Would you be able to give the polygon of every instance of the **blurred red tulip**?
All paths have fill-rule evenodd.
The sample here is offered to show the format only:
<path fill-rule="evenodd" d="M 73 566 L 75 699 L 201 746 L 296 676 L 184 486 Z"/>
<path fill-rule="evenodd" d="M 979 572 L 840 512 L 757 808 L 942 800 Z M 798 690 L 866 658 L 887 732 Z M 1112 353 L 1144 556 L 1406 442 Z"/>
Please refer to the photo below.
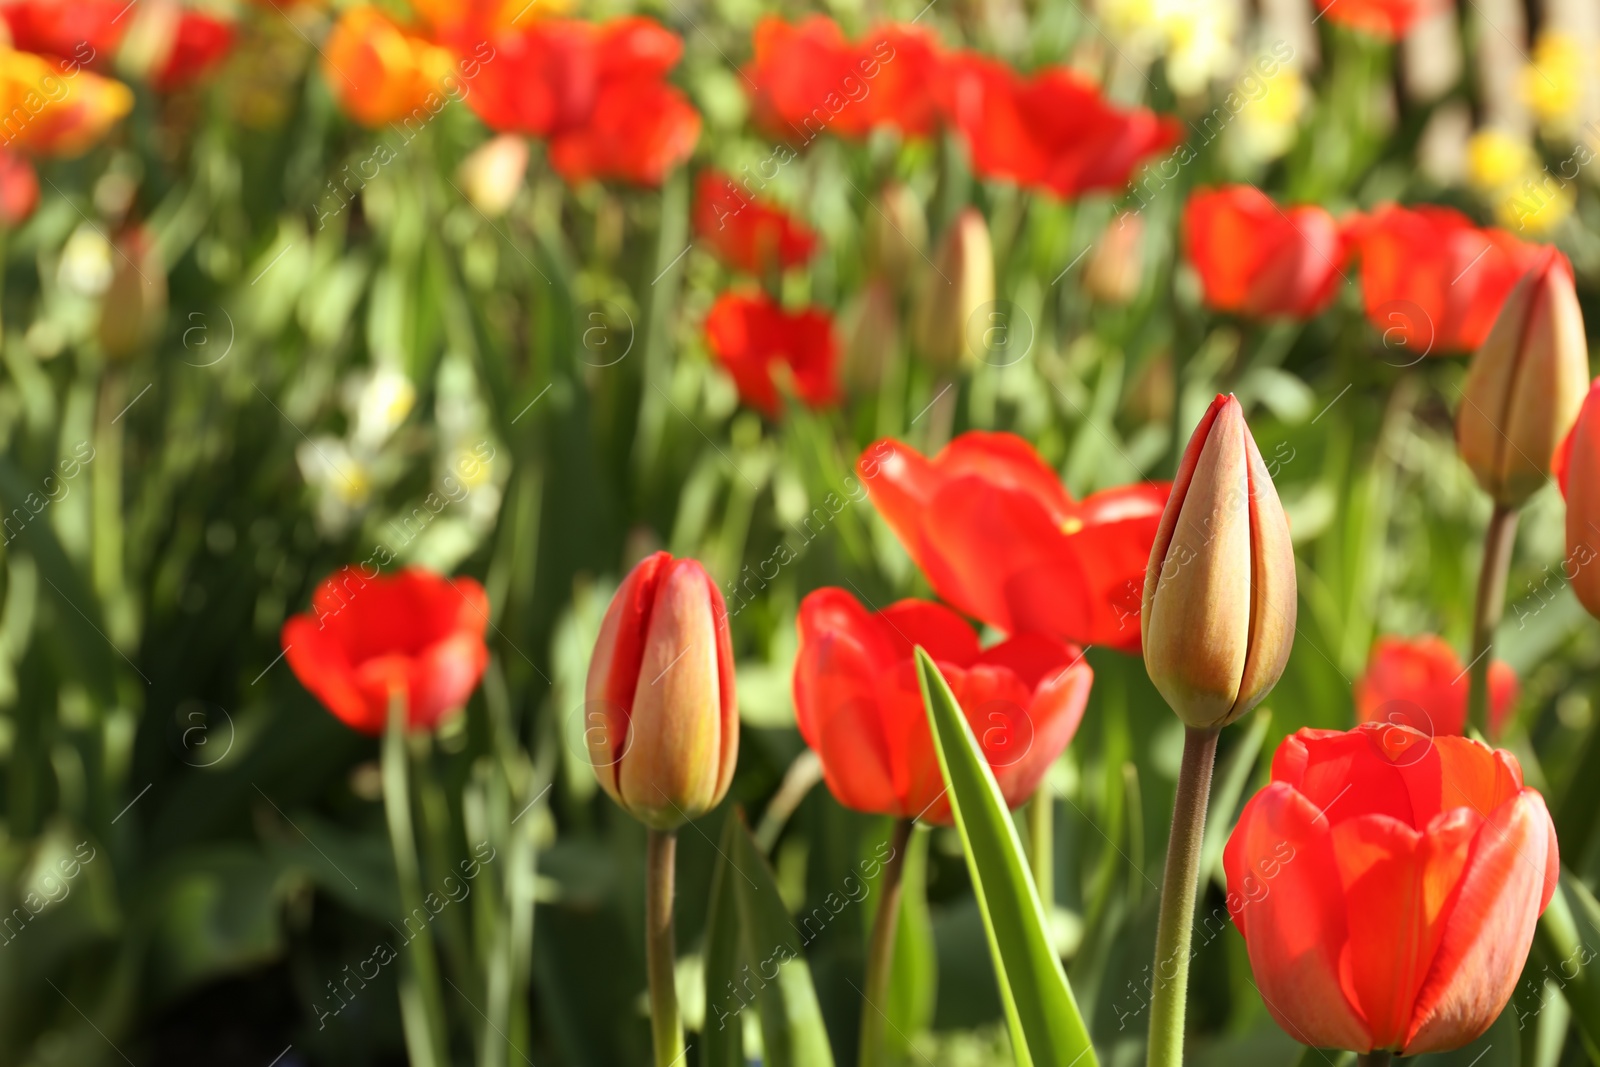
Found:
<path fill-rule="evenodd" d="M 642 560 L 622 582 L 605 615 L 590 664 L 586 687 L 586 740 L 596 777 L 611 797 L 635 818 L 657 829 L 671 829 L 714 808 L 726 794 L 737 762 L 739 728 L 730 637 L 724 599 L 699 562 L 692 559 L 675 560 L 664 550 Z"/>
<path fill-rule="evenodd" d="M 1521 975 L 1537 921 L 1558 883 L 1559 861 L 1554 827 L 1540 794 L 1525 785 L 1515 756 L 1457 736 L 1430 737 L 1407 727 L 1372 723 L 1347 732 L 1304 729 L 1284 740 L 1274 757 L 1271 782 L 1248 802 L 1224 849 L 1229 912 L 1245 940 L 1256 984 L 1270 1013 L 1289 1035 L 1309 1045 L 1365 1052 L 1383 1049 L 1410 1055 L 1459 1048 L 1484 1033 L 1506 1005 Z"/>
<path fill-rule="evenodd" d="M 210 74 L 232 50 L 236 34 L 232 23 L 199 12 L 186 10 L 179 17 L 170 49 L 164 61 L 151 75 L 150 83 L 157 91 L 168 92 L 192 84 Z"/>
<path fill-rule="evenodd" d="M 685 96 L 663 80 L 682 54 L 681 38 L 656 23 L 642 17 L 626 17 L 599 24 L 568 20 L 546 20 L 493 37 L 493 59 L 480 64 L 465 101 L 492 129 L 548 138 L 552 166 L 571 184 L 590 179 L 618 179 L 645 185 L 658 185 L 669 171 L 689 157 L 699 136 L 700 118 Z"/>
<path fill-rule="evenodd" d="M 1416 356 L 1457 354 L 1477 348 L 1485 340 L 1509 292 L 1538 255 L 1542 246 L 1524 243 L 1503 230 L 1478 228 L 1465 216 L 1452 209 L 1427 205 L 1409 208 L 1390 205 L 1368 216 L 1357 216 L 1346 222 L 1347 238 L 1361 261 L 1361 285 L 1368 318 L 1384 335 L 1385 344 Z"/>
<path fill-rule="evenodd" d="M 1365 674 L 1354 683 L 1357 723 L 1377 722 L 1411 727 L 1429 736 L 1461 736 L 1466 725 L 1468 693 L 1467 669 L 1447 642 L 1438 636 L 1428 635 L 1412 638 L 1381 636 L 1374 646 Z M 1493 660 L 1489 669 L 1491 731 L 1498 737 L 1518 698 L 1518 681 L 1514 670 L 1503 661 Z"/>
<path fill-rule="evenodd" d="M 1340 231 L 1332 216 L 1320 206 L 1281 208 L 1255 186 L 1239 185 L 1194 192 L 1185 208 L 1184 223 L 1188 260 L 1200 276 L 1206 304 L 1211 308 L 1255 318 L 1283 317 L 1310 318 L 1321 312 L 1333 298 L 1342 275 L 1344 252 Z"/>
<path fill-rule="evenodd" d="M 415 567 L 368 579 L 354 565 L 329 576 L 312 595 L 312 612 L 291 617 L 283 628 L 282 639 L 288 664 L 302 683 L 339 719 L 363 733 L 378 734 L 385 729 L 391 697 L 398 692 L 406 696 L 407 727 L 415 732 L 435 729 L 447 714 L 462 707 L 477 684 L 489 659 L 484 634 L 489 622 L 488 599 L 481 585 L 471 578 L 447 578 Z"/>
<path fill-rule="evenodd" d="M 1345 25 L 1392 41 L 1404 36 L 1416 23 L 1449 7 L 1449 0 L 1317 0 L 1321 13 L 1318 17 L 1326 16 L 1329 22 Z"/>
<path fill-rule="evenodd" d="M 699 178 L 693 218 L 696 233 L 722 260 L 739 269 L 756 274 L 764 273 L 769 267 L 786 268 L 804 263 L 815 251 L 817 237 L 806 225 L 782 209 L 754 200 L 739 188 L 731 177 L 719 171 L 707 170 Z"/>
<path fill-rule="evenodd" d="M 815 15 L 795 25 L 770 15 L 758 21 L 753 35 L 754 57 L 743 73 L 752 87 L 755 120 L 770 133 L 805 144 L 825 132 L 848 138 L 862 137 L 876 126 L 891 126 L 907 136 L 928 136 L 938 127 L 939 111 L 935 95 L 942 58 L 932 34 L 912 25 L 887 24 L 876 27 L 852 45 L 835 22 L 825 16 Z"/>
<path fill-rule="evenodd" d="M 1026 78 L 997 61 L 972 53 L 961 53 L 947 58 L 941 83 L 948 117 L 966 141 L 976 173 L 988 178 L 1007 179 L 1063 197 L 1122 186 L 1142 159 L 1177 144 L 1183 129 L 1177 120 L 1140 108 L 1123 111 L 1112 106 L 1081 74 L 1064 67 L 1050 67 Z"/>
<path fill-rule="evenodd" d="M 972 628 L 953 611 L 927 601 L 905 600 L 871 614 L 843 589 L 823 588 L 806 596 L 797 615 L 799 641 L 793 683 L 797 722 L 803 738 L 821 759 L 825 781 L 838 802 L 855 810 L 950 824 L 951 812 L 923 706 L 913 659 L 913 648 L 919 644 L 934 658 L 977 736 L 1007 803 L 1014 808 L 1027 799 L 1075 733 L 1092 683 L 1092 671 L 1077 648 L 1038 634 L 1024 634 L 983 651 Z"/>
<path fill-rule="evenodd" d="M 30 216 L 38 205 L 40 191 L 36 172 L 32 164 L 24 157 L 0 148 L 0 223 L 7 227 L 18 226 Z"/>
<path fill-rule="evenodd" d="M 781 401 L 773 373 L 788 373 L 796 396 L 811 407 L 827 406 L 837 399 L 837 368 L 839 348 L 830 316 L 816 307 L 791 313 L 762 293 L 747 295 L 728 292 L 718 297 L 707 317 L 704 328 L 711 351 L 734 380 L 742 400 L 773 418 L 781 414 Z"/>
<path fill-rule="evenodd" d="M 0 0 L 0 15 L 9 30 L 12 46 L 21 51 L 43 54 L 85 65 L 107 66 L 133 19 L 123 17 L 127 7 L 126 0 Z"/>
<path fill-rule="evenodd" d="M 1561 575 L 1570 582 L 1579 600 L 1591 615 L 1600 616 L 1600 566 L 1595 565 L 1600 553 L 1600 379 L 1596 379 L 1585 397 L 1574 425 L 1558 447 L 1552 461 L 1552 475 L 1556 478 L 1566 502 L 1565 530 L 1568 555 L 1561 565 Z"/>
<path fill-rule="evenodd" d="M 1074 502 L 1055 474 L 1024 439 L 1011 434 L 974 431 L 960 435 L 930 461 L 903 443 L 886 438 L 862 453 L 856 466 L 877 508 L 942 600 L 1008 634 L 1044 633 L 1066 642 L 1135 651 L 1140 647 L 1140 611 L 1146 568 L 1171 483 L 1145 483 L 1100 491 Z"/>

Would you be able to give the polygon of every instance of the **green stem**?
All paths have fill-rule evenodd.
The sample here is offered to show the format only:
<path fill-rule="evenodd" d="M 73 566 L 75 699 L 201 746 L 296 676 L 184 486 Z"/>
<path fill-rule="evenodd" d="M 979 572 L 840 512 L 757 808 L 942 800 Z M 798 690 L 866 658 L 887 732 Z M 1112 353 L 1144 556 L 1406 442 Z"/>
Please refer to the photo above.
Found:
<path fill-rule="evenodd" d="M 1055 904 L 1054 881 L 1054 794 L 1048 771 L 1029 804 L 1027 822 L 1029 837 L 1029 858 L 1036 887 L 1048 920 Z"/>
<path fill-rule="evenodd" d="M 1519 512 L 1513 508 L 1496 504 L 1486 531 L 1474 615 L 1472 655 L 1469 671 L 1469 723 L 1485 738 L 1490 737 L 1489 726 L 1488 674 L 1493 636 L 1503 611 L 1506 585 Z"/>
<path fill-rule="evenodd" d="M 1357 1060 L 1357 1067 L 1389 1067 L 1392 1061 L 1392 1052 L 1384 1050 L 1374 1050 L 1376 1051 L 1358 1055 Z"/>
<path fill-rule="evenodd" d="M 648 834 L 646 882 L 646 947 L 655 1067 L 671 1067 L 682 1062 L 684 1052 L 684 1038 L 675 985 L 674 899 L 676 831 L 651 829 Z"/>
<path fill-rule="evenodd" d="M 404 970 L 399 984 L 403 1030 L 412 1067 L 446 1067 L 450 1064 L 441 997 L 440 977 L 430 932 L 425 924 L 412 936 L 409 925 L 414 915 L 430 915 L 424 907 L 419 864 L 412 822 L 405 729 L 407 714 L 405 692 L 397 690 L 391 697 L 388 726 L 382 744 L 382 781 L 386 813 L 402 907 L 406 916 L 402 919 Z"/>
<path fill-rule="evenodd" d="M 1219 728 L 1199 729 L 1187 726 L 1165 867 L 1156 940 L 1147 1067 L 1181 1067 L 1193 912 L 1196 898 L 1207 806 Z"/>
<path fill-rule="evenodd" d="M 887 1007 L 893 968 L 895 941 L 899 919 L 903 863 L 914 821 L 910 819 L 897 819 L 891 837 L 891 853 L 885 864 L 880 885 L 880 896 L 869 943 L 858 1060 L 859 1067 L 878 1067 L 889 1062 L 889 1051 L 886 1045 Z"/>

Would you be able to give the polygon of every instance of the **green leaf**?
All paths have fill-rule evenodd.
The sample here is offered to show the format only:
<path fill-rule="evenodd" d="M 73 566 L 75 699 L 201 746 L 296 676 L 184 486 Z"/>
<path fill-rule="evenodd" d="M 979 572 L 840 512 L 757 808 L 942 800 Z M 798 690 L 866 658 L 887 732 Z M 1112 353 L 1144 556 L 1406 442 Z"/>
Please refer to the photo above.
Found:
<path fill-rule="evenodd" d="M 739 965 L 740 947 L 739 912 L 732 880 L 738 877 L 727 857 L 738 847 L 739 819 L 732 811 L 726 822 L 711 884 L 704 961 L 705 1015 L 702 1031 L 701 1062 L 706 1067 L 744 1067 L 740 1013 L 744 1002 L 734 993 L 734 982 Z"/>
<path fill-rule="evenodd" d="M 888 1046 L 893 1054 L 910 1058 L 914 1036 L 932 1027 L 937 999 L 938 962 L 933 924 L 926 897 L 926 872 L 930 834 L 925 826 L 912 830 L 901 878 L 901 897 L 888 1000 L 884 1008 L 892 1024 L 887 1035 Z"/>
<path fill-rule="evenodd" d="M 989 766 L 950 689 L 930 657 L 919 647 L 916 654 L 922 693 L 954 817 L 964 845 L 973 887 L 982 913 L 1019 1063 L 1029 1063 L 1044 1067 L 1092 1067 L 1098 1062 L 1074 997 L 1051 942 L 1045 917 L 1016 829 Z"/>
<path fill-rule="evenodd" d="M 1202 879 L 1214 878 L 1225 891 L 1226 887 L 1221 866 L 1222 851 L 1234 822 L 1242 796 L 1259 757 L 1271 720 L 1271 711 L 1264 704 L 1252 714 L 1247 731 L 1230 749 L 1217 768 L 1205 830 L 1200 871 Z"/>
<path fill-rule="evenodd" d="M 1592 1059 L 1600 1061 L 1600 966 L 1590 940 L 1600 928 L 1600 904 L 1582 883 L 1569 875 L 1564 876 L 1538 924 L 1533 945 L 1534 957 L 1545 973 L 1560 977 L 1562 995 L 1566 1000 Z"/>

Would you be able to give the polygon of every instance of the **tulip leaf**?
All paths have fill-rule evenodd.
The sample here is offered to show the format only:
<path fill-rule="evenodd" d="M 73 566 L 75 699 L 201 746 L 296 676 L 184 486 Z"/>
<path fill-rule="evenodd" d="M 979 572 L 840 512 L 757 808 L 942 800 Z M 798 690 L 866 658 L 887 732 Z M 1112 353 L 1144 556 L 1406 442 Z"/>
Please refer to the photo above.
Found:
<path fill-rule="evenodd" d="M 962 839 L 975 894 L 983 918 L 1018 1061 L 1043 1067 L 1092 1067 L 1098 1062 L 1067 978 L 1052 945 L 1044 913 L 1018 834 L 995 778 L 959 705 L 931 658 L 919 647 L 916 653 L 921 690 L 955 822 Z"/>
<path fill-rule="evenodd" d="M 714 878 L 706 957 L 706 1063 L 723 1067 L 744 1063 L 739 1013 L 753 1007 L 759 1017 L 763 1047 L 762 1063 L 768 1067 L 833 1067 L 833 1058 L 814 985 L 794 925 L 783 902 L 774 877 L 740 814 L 734 813 L 724 833 L 720 861 Z"/>
<path fill-rule="evenodd" d="M 930 834 L 925 827 L 914 829 L 908 842 L 901 883 L 901 895 L 888 1002 L 883 1008 L 892 1024 L 886 1037 L 892 1055 L 909 1059 L 912 1055 L 912 1039 L 932 1026 L 937 997 L 938 962 L 933 923 L 926 896 L 926 872 Z"/>
<path fill-rule="evenodd" d="M 1533 946 L 1534 959 L 1541 965 L 1541 972 L 1556 978 L 1592 1059 L 1600 1060 L 1600 960 L 1590 941 L 1591 931 L 1600 930 L 1600 904 L 1582 882 L 1569 875 L 1564 875 L 1538 923 Z"/>

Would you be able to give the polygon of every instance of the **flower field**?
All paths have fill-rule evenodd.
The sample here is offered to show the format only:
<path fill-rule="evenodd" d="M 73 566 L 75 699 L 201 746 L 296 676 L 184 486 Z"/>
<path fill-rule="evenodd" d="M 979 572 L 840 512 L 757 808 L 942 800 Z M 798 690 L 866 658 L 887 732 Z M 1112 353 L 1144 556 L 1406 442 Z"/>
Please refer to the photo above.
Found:
<path fill-rule="evenodd" d="M 1591 0 L 838 0 L 823 4 L 532 0 L 0 0 L 0 1065 L 771 1067 L 1581 1066 L 1600 1063 L 1600 411 L 1587 338 L 1600 304 L 1600 8 Z"/>

